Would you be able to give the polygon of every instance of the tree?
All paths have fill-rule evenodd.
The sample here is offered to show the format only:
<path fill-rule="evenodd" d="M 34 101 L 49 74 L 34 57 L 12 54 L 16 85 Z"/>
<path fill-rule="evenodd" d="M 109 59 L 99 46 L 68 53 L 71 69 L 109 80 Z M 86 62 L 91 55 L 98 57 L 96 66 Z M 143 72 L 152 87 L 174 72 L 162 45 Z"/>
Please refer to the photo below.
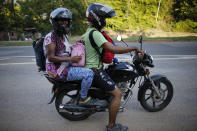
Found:
<path fill-rule="evenodd" d="M 189 19 L 197 22 L 197 1 L 193 0 L 174 0 L 175 2 L 175 4 L 173 6 L 173 13 L 172 13 L 176 21 L 179 21 Z"/>
<path fill-rule="evenodd" d="M 71 33 L 74 34 L 83 34 L 85 31 L 87 27 L 86 21 L 85 18 L 86 6 L 84 1 L 82 0 L 69 0 L 65 1 L 61 4 L 63 4 L 62 7 L 65 7 L 69 9 L 69 11 L 70 9 L 73 15 L 73 19 Z"/>
<path fill-rule="evenodd" d="M 107 24 L 106 29 L 112 29 L 116 31 L 128 31 L 137 30 L 158 29 L 166 31 L 186 31 L 197 32 L 197 0 L 160 0 L 141 0 L 50 0 L 17 0 L 17 3 L 13 3 L 14 0 L 0 0 L 0 31 L 6 31 L 15 30 L 21 33 L 25 28 L 32 27 L 38 29 L 36 30 L 45 34 L 52 30 L 51 25 L 49 21 L 50 12 L 57 8 L 62 7 L 68 8 L 72 12 L 73 16 L 72 26 L 71 30 L 71 34 L 76 35 L 83 34 L 87 27 L 87 22 L 85 19 L 85 13 L 88 6 L 93 2 L 107 4 L 115 9 L 117 15 L 111 19 L 107 19 Z M 157 13 L 159 2 L 160 2 L 159 14 L 157 18 L 157 23 L 155 20 Z"/>
<path fill-rule="evenodd" d="M 193 0 L 174 0 L 175 4 L 173 6 L 173 10 L 172 14 L 174 18 L 175 27 L 175 31 L 184 31 L 193 32 L 197 32 L 197 1 Z"/>
<path fill-rule="evenodd" d="M 23 21 L 23 29 L 28 28 L 32 28 L 32 27 L 36 28 L 36 30 L 45 34 L 51 30 L 49 20 L 49 15 L 52 10 L 52 2 L 50 2 L 47 0 L 41 0 L 43 1 L 37 0 L 28 0 L 24 1 L 19 1 L 18 3 L 20 4 L 21 10 L 21 14 Z"/>
<path fill-rule="evenodd" d="M 21 6 L 21 11 L 23 18 L 25 22 L 24 27 L 34 27 L 39 31 L 43 32 L 45 34 L 50 31 L 52 30 L 49 20 L 50 13 L 55 9 L 61 7 L 67 8 L 71 11 L 73 15 L 73 19 L 71 31 L 72 34 L 80 34 L 85 31 L 86 27 L 84 23 L 85 17 L 85 10 L 81 0 L 69 0 L 65 1 L 61 0 L 53 0 L 49 2 L 48 0 L 41 0 L 43 1 L 37 0 L 28 0 L 24 1 L 20 1 L 19 3 Z"/>
<path fill-rule="evenodd" d="M 14 7 L 13 3 L 11 2 L 7 2 L 4 0 L 0 0 L 0 20 L 1 18 L 0 25 L 0 30 L 2 31 L 13 30 L 13 27 L 16 27 L 15 17 L 15 13 L 13 13 Z"/>

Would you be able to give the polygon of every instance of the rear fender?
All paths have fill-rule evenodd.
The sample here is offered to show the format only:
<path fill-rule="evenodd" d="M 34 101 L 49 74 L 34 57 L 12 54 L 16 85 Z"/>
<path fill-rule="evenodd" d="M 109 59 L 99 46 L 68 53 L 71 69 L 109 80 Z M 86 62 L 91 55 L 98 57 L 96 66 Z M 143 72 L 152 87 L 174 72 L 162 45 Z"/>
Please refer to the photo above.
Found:
<path fill-rule="evenodd" d="M 145 80 L 141 86 L 139 87 L 138 96 L 138 101 L 139 99 L 140 97 L 141 99 L 142 92 L 145 88 L 151 85 L 151 82 L 147 79 L 145 79 Z M 162 79 L 166 79 L 168 78 L 164 75 L 159 74 L 151 76 L 151 79 L 155 82 L 153 83 L 158 83 L 156 82 Z"/>
<path fill-rule="evenodd" d="M 51 99 L 48 104 L 52 104 L 53 102 L 60 93 L 65 90 L 72 89 L 76 89 L 80 90 L 80 88 L 81 88 L 79 84 L 55 84 L 54 86 L 53 84 L 52 91 L 53 95 Z"/>

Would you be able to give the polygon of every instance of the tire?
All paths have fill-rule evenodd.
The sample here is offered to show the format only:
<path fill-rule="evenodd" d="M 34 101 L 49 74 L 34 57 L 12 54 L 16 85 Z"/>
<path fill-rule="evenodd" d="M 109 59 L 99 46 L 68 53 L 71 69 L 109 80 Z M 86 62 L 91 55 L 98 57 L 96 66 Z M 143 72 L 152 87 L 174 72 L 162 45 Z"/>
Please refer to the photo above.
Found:
<path fill-rule="evenodd" d="M 73 103 L 77 101 L 76 98 L 78 94 L 79 91 L 76 89 L 68 89 L 66 90 L 62 90 L 57 96 L 55 102 L 56 109 L 59 114 L 66 119 L 73 121 L 78 121 L 86 119 L 91 115 L 91 113 L 81 112 L 72 112 L 64 110 L 66 111 L 64 112 L 59 112 L 59 108 L 60 104 L 65 104 L 69 102 L 70 103 L 68 104 Z"/>
<path fill-rule="evenodd" d="M 166 78 L 162 78 L 155 82 L 155 84 L 158 88 L 159 92 L 161 93 L 161 97 L 160 98 L 156 96 L 156 94 L 154 90 L 150 87 L 146 86 L 147 87 L 144 87 L 142 91 L 139 99 L 140 103 L 144 109 L 145 109 L 150 112 L 155 112 L 163 110 L 170 102 L 172 100 L 173 94 L 173 87 L 170 81 Z"/>

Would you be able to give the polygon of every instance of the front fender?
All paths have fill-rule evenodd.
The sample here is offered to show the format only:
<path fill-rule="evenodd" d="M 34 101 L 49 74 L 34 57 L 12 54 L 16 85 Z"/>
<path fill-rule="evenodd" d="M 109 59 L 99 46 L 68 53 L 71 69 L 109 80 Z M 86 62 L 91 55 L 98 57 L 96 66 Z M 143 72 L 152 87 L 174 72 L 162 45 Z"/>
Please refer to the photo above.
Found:
<path fill-rule="evenodd" d="M 151 82 L 147 79 L 145 79 L 145 80 L 139 88 L 138 95 L 138 101 L 139 99 L 140 97 L 141 99 L 142 92 L 145 88 L 151 85 Z M 155 82 L 153 83 L 158 83 L 156 82 L 162 79 L 166 79 L 168 78 L 164 75 L 159 74 L 151 76 L 151 79 Z"/>

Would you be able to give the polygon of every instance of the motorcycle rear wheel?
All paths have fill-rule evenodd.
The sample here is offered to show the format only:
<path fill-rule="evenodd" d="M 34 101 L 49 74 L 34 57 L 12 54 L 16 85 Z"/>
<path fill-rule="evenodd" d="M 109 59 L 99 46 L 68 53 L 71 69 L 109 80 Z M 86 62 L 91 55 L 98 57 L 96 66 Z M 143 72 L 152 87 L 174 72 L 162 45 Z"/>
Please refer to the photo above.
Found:
<path fill-rule="evenodd" d="M 67 89 L 69 90 L 64 90 L 60 93 L 58 95 L 56 98 L 55 103 L 56 109 L 59 114 L 66 119 L 73 121 L 78 121 L 86 119 L 91 115 L 91 113 L 83 112 L 73 112 L 67 111 L 65 110 L 64 112 L 60 112 L 59 110 L 59 106 L 62 104 L 68 104 L 68 103 L 70 104 L 76 102 L 76 98 L 78 91 L 77 89 L 69 89 L 71 90 Z"/>
<path fill-rule="evenodd" d="M 148 111 L 153 112 L 161 111 L 162 110 L 169 104 L 172 99 L 173 95 L 173 87 L 170 81 L 166 78 L 163 78 L 155 82 L 155 84 L 157 87 L 161 95 L 162 96 L 158 97 L 157 96 L 155 92 L 152 88 L 147 86 L 148 87 L 145 87 L 142 91 L 141 97 L 139 99 L 140 103 L 143 107 L 145 109 Z"/>

